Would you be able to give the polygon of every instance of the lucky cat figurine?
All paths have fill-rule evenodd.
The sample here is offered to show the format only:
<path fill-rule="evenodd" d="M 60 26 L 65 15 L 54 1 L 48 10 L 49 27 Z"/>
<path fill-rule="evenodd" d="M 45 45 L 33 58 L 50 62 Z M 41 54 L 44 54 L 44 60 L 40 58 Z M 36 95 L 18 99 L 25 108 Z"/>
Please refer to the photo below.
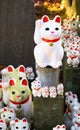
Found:
<path fill-rule="evenodd" d="M 8 104 L 7 105 L 15 110 L 17 117 L 21 118 L 22 117 L 28 117 L 30 118 L 33 114 L 33 105 L 31 91 L 28 85 L 28 80 L 26 78 L 22 78 L 22 80 L 15 80 L 14 78 L 10 78 L 12 79 L 9 79 L 8 84 L 9 84 L 6 89 L 7 89 L 9 100 Z"/>
<path fill-rule="evenodd" d="M 78 114 L 74 117 L 72 121 L 73 123 L 73 125 L 72 125 L 70 130 L 80 130 L 80 113 Z"/>
<path fill-rule="evenodd" d="M 66 95 L 65 99 L 65 103 L 67 107 L 66 110 L 66 111 L 63 117 L 64 124 L 66 125 L 67 129 L 71 129 L 70 128 L 72 125 L 72 110 L 71 112 L 73 105 L 74 107 L 74 104 L 78 103 L 78 98 L 76 94 L 74 94 L 70 91 L 66 92 L 65 93 L 65 97 Z"/>
<path fill-rule="evenodd" d="M 1 69 L 2 79 L 3 88 L 2 86 L 3 94 L 3 102 L 7 105 L 9 101 L 8 93 L 7 92 L 7 88 L 6 88 L 8 85 L 8 80 L 11 78 L 15 78 L 16 80 L 20 80 L 24 77 L 25 79 L 26 77 L 25 67 L 22 65 L 18 66 L 20 67 L 15 68 L 11 65 L 9 65 L 9 66 L 5 68 L 2 70 Z"/>
<path fill-rule="evenodd" d="M 5 121 L 7 125 L 8 127 L 9 125 L 11 120 L 14 120 L 16 118 L 16 114 L 14 110 L 14 109 L 8 107 L 4 107 L 0 109 L 0 113 L 1 119 L 5 120 Z"/>
<path fill-rule="evenodd" d="M 35 60 L 38 65 L 38 66 L 43 67 L 52 66 L 50 67 L 56 68 L 60 67 L 62 64 L 63 54 L 64 54 L 62 45 L 61 40 L 61 20 L 60 16 L 54 16 L 56 17 L 52 20 L 51 21 L 47 15 L 45 15 L 40 19 L 36 20 L 35 30 L 34 35 L 34 40 L 37 45 L 35 46 L 34 50 L 34 54 Z"/>
<path fill-rule="evenodd" d="M 16 68 L 15 68 L 11 65 L 9 65 L 9 66 L 5 68 L 2 70 L 1 71 L 2 78 L 2 82 L 6 82 L 11 78 L 15 78 L 16 80 L 19 79 L 20 80 L 24 77 L 26 77 L 26 71 L 24 66 L 22 65 L 21 65 Z"/>
<path fill-rule="evenodd" d="M 33 68 L 31 67 L 27 67 L 26 70 L 26 75 L 28 80 L 33 80 L 34 79 L 34 75 Z"/>
<path fill-rule="evenodd" d="M 0 119 L 0 129 L 3 130 L 8 130 L 7 127 L 6 122 L 2 119 Z"/>
<path fill-rule="evenodd" d="M 2 87 L 2 83 L 0 83 L 0 108 L 4 107 L 3 106 L 3 96 Z"/>
<path fill-rule="evenodd" d="M 66 130 L 66 126 L 64 124 L 62 125 L 57 125 L 57 126 L 52 129 L 54 130 Z"/>
<path fill-rule="evenodd" d="M 17 118 L 16 119 L 10 122 L 11 130 L 30 130 L 30 128 L 28 122 L 26 118 L 21 119 L 21 120 Z"/>

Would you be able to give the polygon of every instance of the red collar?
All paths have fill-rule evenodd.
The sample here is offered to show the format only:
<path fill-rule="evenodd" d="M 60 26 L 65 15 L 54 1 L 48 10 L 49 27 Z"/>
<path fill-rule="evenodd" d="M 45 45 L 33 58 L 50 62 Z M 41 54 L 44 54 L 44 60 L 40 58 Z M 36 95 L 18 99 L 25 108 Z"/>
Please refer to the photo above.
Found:
<path fill-rule="evenodd" d="M 60 40 L 60 37 L 57 38 L 52 40 L 48 39 L 42 38 L 43 41 L 48 42 L 56 42 Z"/>
<path fill-rule="evenodd" d="M 41 88 L 34 88 L 34 90 L 38 90 L 37 91 Z"/>
<path fill-rule="evenodd" d="M 63 37 L 66 38 L 66 39 L 71 37 L 66 35 Z"/>
<path fill-rule="evenodd" d="M 66 113 L 66 114 L 71 113 L 71 111 L 69 107 L 68 106 Z"/>
<path fill-rule="evenodd" d="M 77 57 L 78 56 L 70 56 L 71 59 L 73 59 Z"/>
<path fill-rule="evenodd" d="M 2 98 L 0 98 L 0 101 L 2 101 Z"/>
<path fill-rule="evenodd" d="M 74 123 L 76 123 L 78 127 L 80 127 L 80 123 L 76 122 Z"/>
<path fill-rule="evenodd" d="M 25 101 L 17 102 L 10 100 L 11 103 L 16 105 L 23 104 L 27 103 L 29 101 L 30 97 L 29 95 L 27 98 L 28 99 L 23 100 Z"/>
<path fill-rule="evenodd" d="M 33 72 L 28 72 L 28 74 L 31 74 Z"/>

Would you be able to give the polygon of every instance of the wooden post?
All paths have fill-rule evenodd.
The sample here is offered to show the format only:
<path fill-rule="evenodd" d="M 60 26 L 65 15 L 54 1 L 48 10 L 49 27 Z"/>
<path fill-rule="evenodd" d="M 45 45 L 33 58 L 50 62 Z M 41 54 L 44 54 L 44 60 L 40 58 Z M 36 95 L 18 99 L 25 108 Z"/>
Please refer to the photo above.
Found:
<path fill-rule="evenodd" d="M 11 64 L 16 67 L 21 64 L 25 65 L 26 66 L 34 66 L 34 58 L 33 53 L 34 43 L 33 39 L 34 27 L 35 22 L 34 7 L 32 0 L 0 0 L 0 65 L 6 66 L 10 64 Z"/>

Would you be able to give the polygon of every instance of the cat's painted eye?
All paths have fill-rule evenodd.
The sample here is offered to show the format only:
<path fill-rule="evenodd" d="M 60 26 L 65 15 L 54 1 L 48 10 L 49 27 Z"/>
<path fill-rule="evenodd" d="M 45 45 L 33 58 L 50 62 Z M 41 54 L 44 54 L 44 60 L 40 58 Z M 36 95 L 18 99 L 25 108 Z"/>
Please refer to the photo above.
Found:
<path fill-rule="evenodd" d="M 5 117 L 5 115 L 2 116 Z"/>
<path fill-rule="evenodd" d="M 72 24 L 75 26 L 75 23 Z"/>
<path fill-rule="evenodd" d="M 72 103 L 71 99 L 70 102 L 71 103 Z"/>
<path fill-rule="evenodd" d="M 47 31 L 50 29 L 48 27 L 44 29 Z"/>
<path fill-rule="evenodd" d="M 57 28 L 56 26 L 55 30 L 59 30 L 58 26 Z"/>
<path fill-rule="evenodd" d="M 0 130 L 2 130 L 2 127 L 0 127 Z"/>
<path fill-rule="evenodd" d="M 15 91 L 12 91 L 13 96 L 15 93 Z"/>
<path fill-rule="evenodd" d="M 16 129 L 19 129 L 18 125 L 17 127 L 16 125 Z"/>
<path fill-rule="evenodd" d="M 25 91 L 22 91 L 22 94 L 25 94 Z"/>
<path fill-rule="evenodd" d="M 19 77 L 19 80 L 23 79 L 21 78 L 23 77 Z"/>
<path fill-rule="evenodd" d="M 9 116 L 9 120 L 10 119 L 13 117 Z"/>
<path fill-rule="evenodd" d="M 23 129 L 26 129 L 26 126 L 23 126 Z"/>

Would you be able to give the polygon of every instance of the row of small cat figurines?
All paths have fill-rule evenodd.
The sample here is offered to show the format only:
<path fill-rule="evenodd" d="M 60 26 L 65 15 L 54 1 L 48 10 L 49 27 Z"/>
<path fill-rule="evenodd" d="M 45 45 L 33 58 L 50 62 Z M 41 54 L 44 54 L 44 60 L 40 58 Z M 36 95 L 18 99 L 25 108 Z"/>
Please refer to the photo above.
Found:
<path fill-rule="evenodd" d="M 6 130 L 6 128 L 11 128 L 11 130 L 17 130 L 15 129 L 24 130 L 29 130 L 31 127 L 31 121 L 33 117 L 34 113 L 34 107 L 32 99 L 31 89 L 30 89 L 28 81 L 26 77 L 28 73 L 26 75 L 26 71 L 28 72 L 29 69 L 30 74 L 28 75 L 30 80 L 32 80 L 34 77 L 33 70 L 32 72 L 32 67 L 28 67 L 27 69 L 22 65 L 21 65 L 16 68 L 15 68 L 11 65 L 10 65 L 1 70 L 1 72 L 2 79 L 0 81 L 0 110 L 1 116 L 0 123 L 0 129 Z M 8 127 L 9 123 L 11 127 Z M 6 121 L 6 125 L 5 123 Z M 3 127 L 4 125 L 4 129 Z"/>
<path fill-rule="evenodd" d="M 34 97 L 39 97 L 48 98 L 48 97 L 52 98 L 56 98 L 58 96 L 63 96 L 64 92 L 64 87 L 62 83 L 60 83 L 56 86 L 41 86 L 41 84 L 40 80 L 34 80 L 31 84 L 32 93 Z"/>

